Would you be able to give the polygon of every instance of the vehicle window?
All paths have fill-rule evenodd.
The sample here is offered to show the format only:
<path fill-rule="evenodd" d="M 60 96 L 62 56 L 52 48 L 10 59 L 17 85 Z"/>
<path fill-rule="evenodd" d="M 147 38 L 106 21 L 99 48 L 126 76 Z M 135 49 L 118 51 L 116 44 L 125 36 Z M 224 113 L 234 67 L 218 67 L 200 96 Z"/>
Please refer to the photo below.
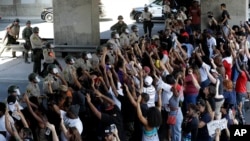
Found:
<path fill-rule="evenodd" d="M 161 6 L 162 4 L 162 0 L 156 0 L 152 2 L 152 4 L 159 5 Z"/>

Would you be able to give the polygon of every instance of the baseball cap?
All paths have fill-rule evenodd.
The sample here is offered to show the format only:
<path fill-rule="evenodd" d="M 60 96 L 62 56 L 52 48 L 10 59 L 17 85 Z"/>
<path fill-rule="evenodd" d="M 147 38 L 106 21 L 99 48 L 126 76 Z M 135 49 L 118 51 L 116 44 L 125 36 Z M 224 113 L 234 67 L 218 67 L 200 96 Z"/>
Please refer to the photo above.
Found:
<path fill-rule="evenodd" d="M 159 35 L 153 35 L 152 38 L 154 40 L 159 40 Z"/>
<path fill-rule="evenodd" d="M 146 73 L 150 73 L 151 70 L 150 69 L 148 66 L 144 66 L 143 68 Z"/>
<path fill-rule="evenodd" d="M 144 78 L 144 83 L 148 86 L 152 84 L 153 80 L 154 79 L 150 76 L 146 76 L 145 80 Z"/>
<path fill-rule="evenodd" d="M 78 117 L 79 113 L 80 106 L 77 104 L 75 105 L 71 105 L 68 110 L 73 114 Z"/>

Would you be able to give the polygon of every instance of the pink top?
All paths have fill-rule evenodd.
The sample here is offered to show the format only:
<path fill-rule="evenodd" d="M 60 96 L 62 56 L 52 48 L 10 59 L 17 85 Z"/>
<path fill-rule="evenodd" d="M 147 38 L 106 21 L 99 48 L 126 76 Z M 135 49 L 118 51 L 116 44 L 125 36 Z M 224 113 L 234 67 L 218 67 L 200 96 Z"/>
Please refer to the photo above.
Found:
<path fill-rule="evenodd" d="M 184 94 L 187 95 L 191 95 L 198 94 L 199 90 L 197 90 L 197 89 L 193 83 L 192 78 L 190 74 L 188 74 L 185 78 L 184 82 L 185 84 Z M 193 74 L 196 79 L 197 81 L 197 77 L 196 74 Z"/>

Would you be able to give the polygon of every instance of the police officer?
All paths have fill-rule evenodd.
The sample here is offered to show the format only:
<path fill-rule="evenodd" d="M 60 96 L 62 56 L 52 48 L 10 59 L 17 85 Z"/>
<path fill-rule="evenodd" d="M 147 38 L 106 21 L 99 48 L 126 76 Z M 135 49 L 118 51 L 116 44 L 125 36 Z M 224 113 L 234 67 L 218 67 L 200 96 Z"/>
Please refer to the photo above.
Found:
<path fill-rule="evenodd" d="M 42 52 L 43 53 L 42 49 L 43 45 L 43 41 L 42 40 L 39 36 L 39 29 L 38 27 L 34 27 L 33 29 L 33 33 L 30 37 L 30 41 L 32 46 L 33 56 L 34 65 L 33 66 L 33 72 L 38 74 L 38 75 L 42 76 L 41 71 L 41 61 L 43 56 Z"/>
<path fill-rule="evenodd" d="M 128 27 L 123 27 L 122 30 L 122 34 L 120 36 L 120 44 L 123 49 L 127 49 L 125 48 L 129 47 L 130 44 L 129 39 L 129 31 Z"/>
<path fill-rule="evenodd" d="M 92 70 L 92 66 L 89 60 L 90 58 L 91 60 L 92 56 L 90 53 L 89 56 L 85 53 L 87 52 L 82 52 L 81 57 L 77 59 L 74 65 L 76 69 L 78 68 L 82 68 L 83 70 L 90 71 L 91 68 Z"/>
<path fill-rule="evenodd" d="M 106 42 L 109 43 L 113 44 L 113 47 L 114 51 L 119 50 L 117 49 L 121 49 L 120 41 L 119 40 L 120 36 L 119 36 L 118 32 L 115 31 L 111 32 L 111 38 Z"/>
<path fill-rule="evenodd" d="M 9 24 L 6 29 L 7 31 L 6 36 L 4 38 L 4 42 L 7 37 L 7 41 L 6 45 L 15 44 L 19 44 L 19 42 L 17 42 L 17 40 L 19 37 L 20 27 L 19 23 L 19 19 L 17 18 L 12 22 L 14 23 Z M 12 51 L 12 57 L 16 57 L 16 52 L 14 51 Z"/>
<path fill-rule="evenodd" d="M 58 70 L 55 64 L 50 64 L 47 66 L 47 70 L 48 74 L 44 79 L 43 84 L 43 89 L 44 93 L 48 94 L 52 94 L 58 91 L 61 84 L 62 85 L 66 85 L 67 87 L 67 83 L 63 77 L 63 76 L 60 75 Z"/>
<path fill-rule="evenodd" d="M 24 57 L 25 63 L 29 63 L 27 64 L 31 63 L 28 61 L 28 54 L 31 49 L 31 47 L 30 36 L 31 36 L 33 32 L 32 33 L 31 21 L 28 20 L 26 23 L 26 27 L 23 29 L 22 33 L 22 37 L 25 41 L 24 48 L 25 48 Z"/>
<path fill-rule="evenodd" d="M 152 21 L 151 23 L 152 13 L 148 11 L 148 7 L 145 7 L 143 12 L 142 13 L 143 24 L 144 34 L 148 34 L 148 37 L 151 38 L 151 33 L 153 25 Z"/>
<path fill-rule="evenodd" d="M 8 91 L 8 95 L 20 96 L 21 95 L 19 87 L 16 85 L 10 85 L 8 88 L 7 93 Z"/>
<path fill-rule="evenodd" d="M 26 88 L 26 93 L 28 97 L 33 96 L 39 97 L 41 95 L 40 90 L 38 83 L 40 82 L 40 80 L 37 74 L 35 73 L 30 73 L 28 77 L 29 83 Z"/>
<path fill-rule="evenodd" d="M 80 83 L 77 78 L 76 69 L 73 64 L 75 63 L 75 61 L 73 57 L 74 56 L 69 55 L 65 57 L 65 60 L 66 66 L 63 70 L 63 76 L 69 87 L 70 87 L 75 90 L 77 90 L 81 88 L 82 87 Z"/>
<path fill-rule="evenodd" d="M 131 28 L 132 32 L 129 36 L 130 44 L 132 45 L 139 41 L 139 32 L 138 34 L 139 28 L 138 29 L 137 25 L 132 25 Z"/>
<path fill-rule="evenodd" d="M 118 17 L 118 22 L 112 26 L 111 26 L 110 30 L 115 31 L 120 35 L 121 35 L 122 31 L 123 26 L 124 27 L 128 27 L 127 24 L 123 21 L 123 17 L 124 16 L 120 15 Z"/>
<path fill-rule="evenodd" d="M 54 53 L 53 48 L 50 43 L 46 43 L 45 48 L 44 50 L 43 48 L 43 55 L 44 59 L 43 68 L 42 72 L 41 72 L 44 78 L 48 73 L 47 70 L 47 66 L 50 64 L 54 64 L 58 66 L 62 72 L 62 67 L 58 61 L 55 56 L 55 51 Z"/>

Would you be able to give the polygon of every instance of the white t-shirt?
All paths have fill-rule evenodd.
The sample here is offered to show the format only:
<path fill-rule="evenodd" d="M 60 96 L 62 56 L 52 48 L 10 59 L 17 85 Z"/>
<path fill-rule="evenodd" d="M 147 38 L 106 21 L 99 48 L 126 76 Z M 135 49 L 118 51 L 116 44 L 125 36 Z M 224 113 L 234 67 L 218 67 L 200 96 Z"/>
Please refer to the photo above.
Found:
<path fill-rule="evenodd" d="M 210 70 L 210 66 L 203 62 L 202 65 L 201 69 L 200 67 L 199 69 L 201 78 L 201 82 L 202 82 L 208 79 L 208 76 L 205 68 L 208 68 L 206 69 Z"/>
<path fill-rule="evenodd" d="M 147 104 L 149 108 L 151 107 L 154 107 L 155 105 L 155 101 L 156 91 L 154 86 L 152 85 L 148 86 L 150 87 L 143 87 L 143 91 L 141 92 L 146 93 L 149 95 L 149 102 L 148 100 Z"/>
<path fill-rule="evenodd" d="M 63 116 L 64 123 L 67 128 L 67 126 L 70 127 L 76 127 L 80 134 L 81 134 L 83 130 L 83 126 L 82 122 L 79 117 L 75 119 L 71 119 L 66 116 L 66 112 L 62 110 L 60 110 L 61 114 L 62 118 Z M 60 137 L 61 135 L 61 140 L 63 141 L 67 141 L 67 140 L 63 132 L 61 130 L 61 134 Z"/>
<path fill-rule="evenodd" d="M 169 106 L 169 100 L 172 96 L 173 94 L 171 90 L 172 86 L 166 83 L 160 78 L 156 84 L 157 86 L 157 90 L 161 89 L 163 90 L 162 93 L 162 98 L 161 96 L 162 100 L 162 106 L 164 110 L 169 111 L 170 111 L 168 104 Z"/>

